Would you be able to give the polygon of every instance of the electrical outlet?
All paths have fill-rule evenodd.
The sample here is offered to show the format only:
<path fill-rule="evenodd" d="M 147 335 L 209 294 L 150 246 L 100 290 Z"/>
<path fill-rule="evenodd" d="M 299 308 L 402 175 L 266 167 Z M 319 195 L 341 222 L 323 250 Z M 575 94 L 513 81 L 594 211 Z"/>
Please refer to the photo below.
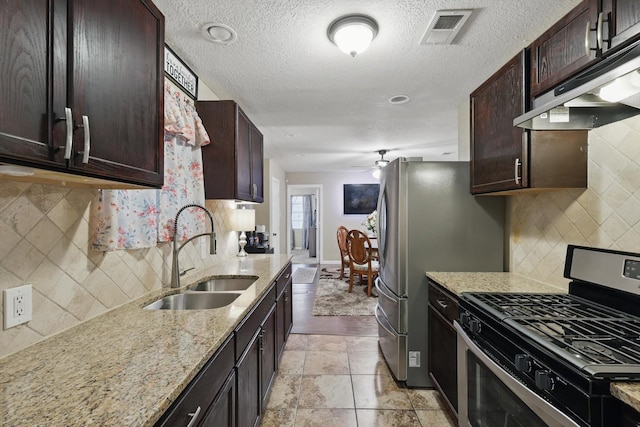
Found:
<path fill-rule="evenodd" d="M 3 290 L 4 310 L 4 330 L 32 320 L 32 286 L 29 284 L 9 289 Z"/>

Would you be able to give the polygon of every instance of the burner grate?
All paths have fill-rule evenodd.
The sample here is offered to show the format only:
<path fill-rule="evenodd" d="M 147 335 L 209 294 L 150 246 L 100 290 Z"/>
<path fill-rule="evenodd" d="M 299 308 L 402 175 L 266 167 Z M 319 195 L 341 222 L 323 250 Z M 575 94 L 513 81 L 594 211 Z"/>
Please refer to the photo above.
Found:
<path fill-rule="evenodd" d="M 509 319 L 507 323 L 514 324 L 518 327 L 523 328 L 538 341 L 547 342 L 569 354 L 570 357 L 577 359 L 580 363 L 617 364 L 640 364 L 640 321 L 636 319 L 560 319 L 529 319 L 519 318 L 517 319 Z"/>

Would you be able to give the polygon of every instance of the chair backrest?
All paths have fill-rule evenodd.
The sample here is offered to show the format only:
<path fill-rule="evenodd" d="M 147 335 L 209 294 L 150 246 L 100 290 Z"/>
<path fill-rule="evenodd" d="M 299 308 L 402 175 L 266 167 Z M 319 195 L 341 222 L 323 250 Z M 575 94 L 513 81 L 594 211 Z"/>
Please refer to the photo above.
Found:
<path fill-rule="evenodd" d="M 355 229 L 349 231 L 347 235 L 347 244 L 348 254 L 351 261 L 357 264 L 371 264 L 372 245 L 370 239 L 362 231 Z"/>
<path fill-rule="evenodd" d="M 347 235 L 349 231 L 345 226 L 339 226 L 337 230 L 337 239 L 338 245 L 340 252 L 341 257 L 347 256 L 348 255 L 347 244 Z"/>

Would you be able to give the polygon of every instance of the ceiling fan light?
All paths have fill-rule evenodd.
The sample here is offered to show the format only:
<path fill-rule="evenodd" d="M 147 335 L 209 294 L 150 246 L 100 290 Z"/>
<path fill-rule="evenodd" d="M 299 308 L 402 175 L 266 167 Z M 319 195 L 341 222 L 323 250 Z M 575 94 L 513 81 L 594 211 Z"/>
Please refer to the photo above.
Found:
<path fill-rule="evenodd" d="M 366 16 L 360 15 L 348 15 L 338 19 L 331 24 L 328 30 L 328 37 L 340 50 L 354 57 L 367 49 L 377 34 L 378 30 L 377 23 L 372 19 Z"/>
<path fill-rule="evenodd" d="M 380 159 L 375 162 L 376 166 L 380 167 L 381 168 L 385 167 L 390 161 L 385 159 Z"/>

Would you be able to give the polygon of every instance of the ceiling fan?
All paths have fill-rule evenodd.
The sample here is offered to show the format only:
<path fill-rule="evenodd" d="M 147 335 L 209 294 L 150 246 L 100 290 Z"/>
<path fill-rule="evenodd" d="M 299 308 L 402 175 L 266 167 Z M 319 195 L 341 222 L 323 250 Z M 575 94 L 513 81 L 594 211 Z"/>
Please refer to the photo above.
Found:
<path fill-rule="evenodd" d="M 365 169 L 365 172 L 378 170 L 386 166 L 390 161 L 384 158 L 384 156 L 389 150 L 385 149 L 382 149 L 377 151 L 381 158 L 375 161 L 373 166 L 367 166 L 359 165 L 357 166 L 353 165 L 350 167 L 355 168 Z"/>
<path fill-rule="evenodd" d="M 390 161 L 386 159 L 384 159 L 384 156 L 387 152 L 387 150 L 379 150 L 378 153 L 380 154 L 381 158 L 381 159 L 375 161 L 375 165 L 379 168 L 385 167 Z"/>
<path fill-rule="evenodd" d="M 379 153 L 381 157 L 380 159 L 375 161 L 375 167 L 372 173 L 374 177 L 374 178 L 379 179 L 381 174 L 381 169 L 385 167 L 390 161 L 386 159 L 384 159 L 384 156 L 387 152 L 387 150 L 379 150 L 378 153 Z"/>

